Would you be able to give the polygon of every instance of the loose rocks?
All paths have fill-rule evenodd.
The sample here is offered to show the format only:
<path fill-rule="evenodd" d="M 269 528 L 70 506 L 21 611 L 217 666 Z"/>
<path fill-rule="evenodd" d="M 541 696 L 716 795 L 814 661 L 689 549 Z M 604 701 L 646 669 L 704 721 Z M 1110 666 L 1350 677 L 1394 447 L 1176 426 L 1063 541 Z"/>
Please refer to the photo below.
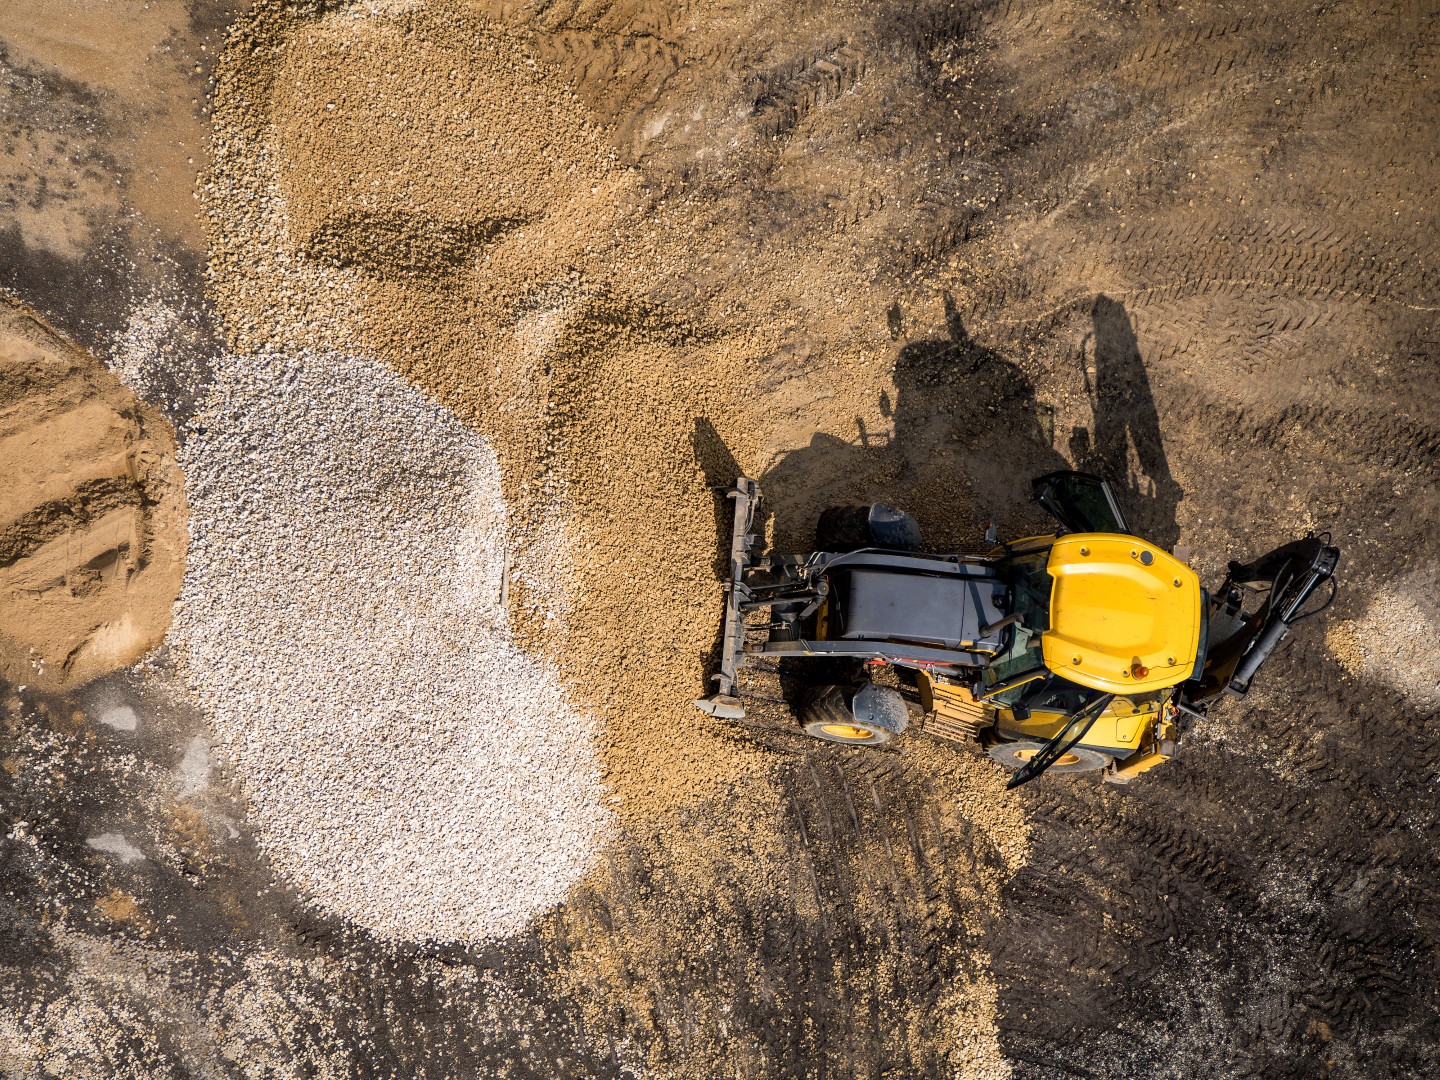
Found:
<path fill-rule="evenodd" d="M 222 360 L 213 408 L 181 454 L 194 494 L 192 559 L 173 628 L 184 671 L 244 778 L 262 840 L 276 866 L 318 903 L 386 937 L 469 941 L 514 930 L 557 900 L 589 866 L 605 829 L 590 722 L 568 703 L 548 667 L 516 649 L 500 599 L 507 587 L 506 518 L 495 457 L 485 443 L 382 366 L 361 356 L 264 353 Z"/>

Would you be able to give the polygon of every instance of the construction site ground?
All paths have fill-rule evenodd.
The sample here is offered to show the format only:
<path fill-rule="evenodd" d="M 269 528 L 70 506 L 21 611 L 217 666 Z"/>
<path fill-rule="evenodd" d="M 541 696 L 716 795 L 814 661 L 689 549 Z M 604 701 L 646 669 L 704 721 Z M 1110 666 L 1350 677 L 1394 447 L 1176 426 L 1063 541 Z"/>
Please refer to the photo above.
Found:
<path fill-rule="evenodd" d="M 1440 1075 L 1440 229 L 1440 7 L 1432 0 L 1356 4 L 966 0 L 884 4 L 739 0 L 296 0 L 11 1 L 0 21 L 0 1077 L 1423 1077 Z M 1044 776 L 1013 793 L 985 753 L 916 729 L 883 750 L 828 746 L 800 734 L 781 679 L 753 672 L 749 719 L 727 724 L 692 709 L 714 670 L 730 512 L 716 491 L 744 472 L 763 485 L 772 547 L 803 552 L 823 507 L 880 500 L 911 511 L 934 551 L 1042 532 L 1028 480 L 1068 466 L 1109 476 L 1137 532 L 1184 553 L 1203 580 L 1309 530 L 1329 530 L 1343 553 L 1336 601 L 1276 653 L 1251 693 L 1188 727 L 1176 759 L 1121 788 L 1085 775 Z"/>

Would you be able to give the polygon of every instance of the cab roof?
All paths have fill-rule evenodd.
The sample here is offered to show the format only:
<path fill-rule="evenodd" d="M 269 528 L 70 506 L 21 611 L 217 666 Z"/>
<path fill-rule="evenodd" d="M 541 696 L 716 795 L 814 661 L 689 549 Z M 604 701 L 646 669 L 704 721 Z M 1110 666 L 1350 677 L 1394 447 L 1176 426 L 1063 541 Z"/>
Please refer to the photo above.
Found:
<path fill-rule="evenodd" d="M 1050 551 L 1046 570 L 1054 581 L 1050 602 L 1050 628 L 1041 636 L 1042 654 L 1046 667 L 1075 683 L 1108 693 L 1131 694 L 1158 690 L 1186 680 L 1194 667 L 1201 631 L 1203 598 L 1198 578 L 1191 569 L 1160 548 L 1130 535 L 1082 533 L 1059 537 Z"/>

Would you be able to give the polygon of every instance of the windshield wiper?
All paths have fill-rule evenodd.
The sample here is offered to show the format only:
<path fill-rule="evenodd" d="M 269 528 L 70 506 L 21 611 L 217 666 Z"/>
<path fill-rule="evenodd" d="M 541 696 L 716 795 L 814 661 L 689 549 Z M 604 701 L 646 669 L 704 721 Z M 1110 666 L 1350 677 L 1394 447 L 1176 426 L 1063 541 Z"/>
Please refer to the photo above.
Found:
<path fill-rule="evenodd" d="M 1114 698 L 1115 694 L 1103 694 L 1073 715 L 1066 725 L 1011 777 L 1006 786 L 1007 790 L 1013 789 L 1037 777 L 1058 760 L 1083 738 L 1093 724 L 1105 710 Z"/>

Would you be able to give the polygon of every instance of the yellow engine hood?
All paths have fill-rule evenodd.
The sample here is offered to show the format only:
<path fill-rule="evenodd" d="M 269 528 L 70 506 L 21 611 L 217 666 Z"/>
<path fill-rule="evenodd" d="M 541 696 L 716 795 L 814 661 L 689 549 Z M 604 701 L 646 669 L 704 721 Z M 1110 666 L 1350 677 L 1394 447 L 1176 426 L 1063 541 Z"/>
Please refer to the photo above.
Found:
<path fill-rule="evenodd" d="M 1160 548 L 1130 536 L 1094 533 L 1066 535 L 1055 541 L 1046 567 L 1054 582 L 1050 603 L 1050 629 L 1042 635 L 1042 654 L 1046 667 L 1075 683 L 1105 692 L 1128 694 L 1147 692 L 1178 684 L 1191 674 L 1199 642 L 1202 595 L 1197 576 L 1191 569 Z M 1136 667 L 1149 670 L 1137 676 Z"/>

